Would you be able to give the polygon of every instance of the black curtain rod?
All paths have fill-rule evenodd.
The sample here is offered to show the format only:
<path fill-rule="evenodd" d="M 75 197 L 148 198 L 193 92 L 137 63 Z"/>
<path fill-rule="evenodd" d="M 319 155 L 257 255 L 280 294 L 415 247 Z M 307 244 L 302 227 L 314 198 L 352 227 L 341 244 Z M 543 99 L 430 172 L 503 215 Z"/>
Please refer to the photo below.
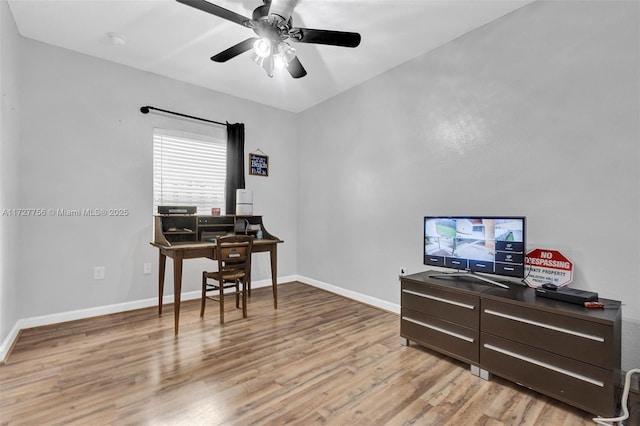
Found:
<path fill-rule="evenodd" d="M 150 110 L 154 110 L 183 117 L 196 120 L 212 123 L 225 126 L 228 124 L 212 120 L 205 119 L 197 117 L 184 114 L 157 108 L 150 106 L 141 106 L 140 111 L 144 114 L 149 114 Z"/>

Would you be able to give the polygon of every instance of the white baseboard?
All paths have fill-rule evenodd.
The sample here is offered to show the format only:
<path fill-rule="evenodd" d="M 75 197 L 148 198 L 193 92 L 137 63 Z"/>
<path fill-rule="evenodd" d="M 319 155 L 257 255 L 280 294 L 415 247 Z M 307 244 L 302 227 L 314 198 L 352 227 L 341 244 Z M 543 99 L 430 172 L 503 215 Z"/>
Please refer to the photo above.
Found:
<path fill-rule="evenodd" d="M 158 298 L 150 298 L 141 300 L 71 311 L 40 316 L 21 319 L 18 320 L 0 347 L 0 362 L 4 362 L 10 350 L 21 331 L 26 329 L 82 319 L 150 307 L 158 305 Z M 186 300 L 195 299 L 200 297 L 200 291 L 181 294 L 181 300 Z M 163 304 L 168 304 L 173 303 L 173 294 L 163 296 Z"/>
<path fill-rule="evenodd" d="M 95 307 L 40 316 L 20 319 L 16 322 L 11 330 L 0 346 L 0 365 L 5 361 L 10 351 L 20 334 L 21 330 L 93 317 L 157 306 L 158 302 L 156 297 L 147 299 Z M 181 300 L 187 300 L 198 299 L 201 295 L 200 291 L 194 291 L 181 294 Z M 271 279 L 266 279 L 252 282 L 252 288 L 266 287 L 271 285 Z M 169 304 L 173 303 L 173 293 L 163 295 L 163 304 Z M 285 282 L 296 281 L 296 276 L 279 278 L 279 283 Z"/>
<path fill-rule="evenodd" d="M 26 329 L 110 314 L 157 306 L 157 298 L 150 298 L 141 300 L 108 305 L 40 316 L 20 319 L 15 324 L 0 346 L 0 363 L 4 362 L 21 331 Z M 278 278 L 278 284 L 283 283 L 297 281 L 373 306 L 396 313 L 400 312 L 400 306 L 385 301 L 305 277 L 295 275 Z M 181 300 L 190 300 L 200 298 L 200 290 L 181 294 Z M 271 285 L 271 279 L 259 280 L 251 283 L 253 288 L 267 287 Z M 163 304 L 173 304 L 173 294 L 163 295 Z"/>
<path fill-rule="evenodd" d="M 340 295 L 357 301 L 363 303 L 391 312 L 399 314 L 400 312 L 400 306 L 381 299 L 376 298 L 329 284 L 313 279 L 302 276 L 298 276 L 296 280 L 303 283 Z"/>

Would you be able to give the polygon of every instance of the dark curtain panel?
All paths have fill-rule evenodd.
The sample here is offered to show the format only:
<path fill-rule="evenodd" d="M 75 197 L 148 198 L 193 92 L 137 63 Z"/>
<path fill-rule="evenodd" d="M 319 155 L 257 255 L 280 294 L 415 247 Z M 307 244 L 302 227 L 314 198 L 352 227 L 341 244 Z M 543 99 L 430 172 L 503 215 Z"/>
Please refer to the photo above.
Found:
<path fill-rule="evenodd" d="M 245 189 L 244 160 L 244 124 L 240 123 L 232 124 L 226 123 L 227 129 L 227 163 L 225 196 L 226 200 L 226 214 L 235 214 L 236 196 L 236 189 Z"/>

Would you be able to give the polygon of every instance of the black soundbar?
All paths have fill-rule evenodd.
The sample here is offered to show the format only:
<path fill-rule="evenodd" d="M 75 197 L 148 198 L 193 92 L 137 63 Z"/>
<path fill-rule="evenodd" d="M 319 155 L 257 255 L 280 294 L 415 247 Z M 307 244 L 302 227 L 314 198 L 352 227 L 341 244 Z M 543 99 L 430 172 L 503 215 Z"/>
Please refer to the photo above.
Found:
<path fill-rule="evenodd" d="M 558 300 L 570 303 L 582 305 L 586 302 L 591 302 L 598 301 L 598 293 L 587 291 L 563 287 L 561 287 L 556 290 L 551 290 L 543 288 L 535 288 L 536 297 L 537 296 Z"/>

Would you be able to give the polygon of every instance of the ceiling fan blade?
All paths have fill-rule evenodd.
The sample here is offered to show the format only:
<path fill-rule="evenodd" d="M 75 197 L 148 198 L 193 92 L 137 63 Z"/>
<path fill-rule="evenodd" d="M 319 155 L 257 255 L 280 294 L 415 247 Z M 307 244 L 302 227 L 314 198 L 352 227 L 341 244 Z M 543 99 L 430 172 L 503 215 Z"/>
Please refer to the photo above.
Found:
<path fill-rule="evenodd" d="M 204 0 L 175 0 L 181 3 L 187 5 L 205 12 L 219 17 L 238 24 L 246 27 L 250 19 L 227 9 L 221 7 L 208 2 Z"/>
<path fill-rule="evenodd" d="M 225 62 L 251 49 L 253 45 L 258 38 L 256 37 L 251 37 L 211 57 L 211 60 L 217 62 Z"/>
<path fill-rule="evenodd" d="M 288 72 L 289 72 L 292 77 L 297 79 L 303 77 L 308 74 L 297 57 L 294 57 L 289 63 L 287 67 Z"/>
<path fill-rule="evenodd" d="M 328 30 L 323 30 L 303 28 L 292 28 L 289 32 L 289 36 L 295 41 L 305 43 L 321 44 L 348 47 L 356 47 L 360 44 L 361 38 L 359 33 Z"/>

